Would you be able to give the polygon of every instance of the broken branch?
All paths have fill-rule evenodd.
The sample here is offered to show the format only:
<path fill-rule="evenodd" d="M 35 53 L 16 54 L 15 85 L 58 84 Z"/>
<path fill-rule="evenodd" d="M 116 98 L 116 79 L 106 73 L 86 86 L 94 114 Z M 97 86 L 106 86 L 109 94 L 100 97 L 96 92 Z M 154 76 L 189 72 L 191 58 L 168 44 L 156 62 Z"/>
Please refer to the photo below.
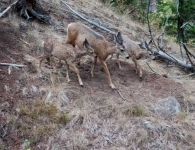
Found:
<path fill-rule="evenodd" d="M 119 90 L 116 90 L 123 100 L 126 100 L 126 98 L 124 98 Z"/>
<path fill-rule="evenodd" d="M 0 19 L 11 7 L 17 3 L 17 1 L 16 1 L 13 3 L 8 7 L 1 13 L 0 14 Z"/>
<path fill-rule="evenodd" d="M 114 35 L 116 34 L 116 33 L 104 27 L 97 24 L 98 23 L 92 22 L 92 21 L 87 19 L 71 8 L 65 1 L 61 0 L 62 3 L 67 6 L 70 11 L 71 9 L 71 11 L 82 19 L 100 28 L 101 29 L 102 29 Z"/>
<path fill-rule="evenodd" d="M 20 67 L 24 67 L 25 65 L 12 64 L 8 63 L 0 63 L 0 65 L 9 66 Z"/>

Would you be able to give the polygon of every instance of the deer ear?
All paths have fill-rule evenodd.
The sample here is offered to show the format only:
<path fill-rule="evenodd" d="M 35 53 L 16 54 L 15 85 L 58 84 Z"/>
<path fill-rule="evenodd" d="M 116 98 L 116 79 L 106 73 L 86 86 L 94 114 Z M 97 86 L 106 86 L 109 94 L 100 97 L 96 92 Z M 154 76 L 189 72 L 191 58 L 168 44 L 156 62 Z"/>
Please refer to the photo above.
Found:
<path fill-rule="evenodd" d="M 122 45 L 123 44 L 123 40 L 122 36 L 120 32 L 117 32 L 116 36 L 115 34 L 115 39 L 118 44 Z"/>
<path fill-rule="evenodd" d="M 84 42 L 83 41 L 83 46 L 84 46 L 88 47 L 89 45 L 88 40 L 86 38 Z"/>

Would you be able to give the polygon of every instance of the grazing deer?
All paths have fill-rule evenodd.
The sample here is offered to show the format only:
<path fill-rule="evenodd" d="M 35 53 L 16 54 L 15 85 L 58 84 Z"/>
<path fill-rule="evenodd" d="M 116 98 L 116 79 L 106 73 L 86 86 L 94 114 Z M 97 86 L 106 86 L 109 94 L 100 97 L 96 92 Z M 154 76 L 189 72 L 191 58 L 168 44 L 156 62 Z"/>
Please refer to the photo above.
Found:
<path fill-rule="evenodd" d="M 39 67 L 42 73 L 41 63 L 42 65 L 43 60 L 47 59 L 48 63 L 52 66 L 51 59 L 52 56 L 54 56 L 58 58 L 60 61 L 58 62 L 58 64 L 62 62 L 59 62 L 62 60 L 64 60 L 66 64 L 67 68 L 66 74 L 66 78 L 68 82 L 70 81 L 69 74 L 69 66 L 77 75 L 80 86 L 83 86 L 83 83 L 80 77 L 79 71 L 76 66 L 76 62 L 77 64 L 79 62 L 81 57 L 92 53 L 94 52 L 92 48 L 89 45 L 88 41 L 85 39 L 83 43 L 83 47 L 86 52 L 83 52 L 81 53 L 78 48 L 74 48 L 72 45 L 68 44 L 63 44 L 59 42 L 56 40 L 48 39 L 50 40 L 45 40 L 44 45 L 44 56 L 40 57 L 40 62 Z"/>
<path fill-rule="evenodd" d="M 129 58 L 129 54 L 127 53 L 123 44 L 123 40 L 121 35 L 119 31 L 115 36 L 115 38 L 116 44 L 109 43 L 104 37 L 91 29 L 87 26 L 81 23 L 71 23 L 68 25 L 67 32 L 67 38 L 65 43 L 70 44 L 74 46 L 77 45 L 81 50 L 82 45 L 82 41 L 86 38 L 88 40 L 89 44 L 93 49 L 96 56 L 95 57 L 93 66 L 91 71 L 91 75 L 94 76 L 94 69 L 97 62 L 97 58 L 98 58 L 107 75 L 109 80 L 109 84 L 112 89 L 115 89 L 115 87 L 113 83 L 112 82 L 108 68 L 105 62 L 105 61 L 109 55 L 110 55 L 117 52 L 127 58 Z"/>
<path fill-rule="evenodd" d="M 139 69 L 139 76 L 141 80 L 142 78 L 142 67 L 139 62 L 138 60 L 149 54 L 147 51 L 143 51 L 140 47 L 138 43 L 138 42 L 133 41 L 128 38 L 127 36 L 123 36 L 123 43 L 126 49 L 126 50 L 132 59 L 132 60 L 135 64 L 136 73 L 137 73 L 137 69 Z M 116 52 L 117 62 L 120 69 L 121 69 L 120 61 L 119 60 L 119 55 L 121 54 L 117 53 Z"/>

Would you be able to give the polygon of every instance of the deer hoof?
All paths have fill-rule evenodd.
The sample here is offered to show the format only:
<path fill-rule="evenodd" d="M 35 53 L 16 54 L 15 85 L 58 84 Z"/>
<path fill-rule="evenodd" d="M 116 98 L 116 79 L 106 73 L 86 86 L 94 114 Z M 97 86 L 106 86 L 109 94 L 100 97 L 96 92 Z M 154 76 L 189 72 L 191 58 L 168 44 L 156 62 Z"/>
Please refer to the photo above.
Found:
<path fill-rule="evenodd" d="M 110 85 L 111 89 L 116 90 L 117 88 L 112 84 Z"/>
<path fill-rule="evenodd" d="M 142 81 L 143 79 L 143 77 L 139 77 L 139 80 Z"/>
<path fill-rule="evenodd" d="M 82 84 L 79 85 L 83 88 L 85 86 Z"/>
<path fill-rule="evenodd" d="M 68 83 L 72 81 L 68 78 L 66 79 Z"/>

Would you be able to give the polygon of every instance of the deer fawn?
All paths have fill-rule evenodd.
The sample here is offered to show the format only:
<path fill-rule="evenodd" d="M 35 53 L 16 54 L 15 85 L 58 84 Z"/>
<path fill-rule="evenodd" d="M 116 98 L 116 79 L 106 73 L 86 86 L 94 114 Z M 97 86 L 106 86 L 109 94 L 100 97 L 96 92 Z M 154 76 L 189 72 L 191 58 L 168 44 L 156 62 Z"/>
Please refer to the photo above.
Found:
<path fill-rule="evenodd" d="M 84 38 L 83 47 L 85 51 L 86 49 L 86 52 L 83 52 L 81 53 L 78 48 L 74 48 L 72 45 L 68 44 L 63 44 L 59 42 L 56 40 L 48 39 L 50 40 L 45 40 L 44 45 L 44 56 L 40 57 L 40 62 L 39 67 L 42 72 L 42 70 L 41 65 L 43 61 L 43 60 L 47 59 L 47 60 L 52 67 L 52 65 L 51 60 L 50 60 L 52 56 L 54 56 L 58 58 L 59 60 L 58 64 L 60 64 L 62 59 L 63 60 L 64 60 L 66 64 L 67 69 L 66 74 L 66 78 L 68 82 L 70 81 L 69 74 L 69 66 L 77 75 L 80 86 L 83 86 L 83 83 L 80 77 L 79 71 L 76 66 L 76 62 L 77 64 L 80 60 L 80 59 L 82 56 L 90 54 L 94 52 L 92 48 L 89 45 L 88 41 L 85 39 Z"/>
<path fill-rule="evenodd" d="M 129 54 L 127 53 L 123 44 L 123 40 L 121 35 L 119 31 L 115 36 L 115 38 L 116 44 L 109 43 L 104 37 L 91 29 L 87 26 L 81 23 L 71 23 L 68 25 L 67 32 L 67 38 L 65 43 L 68 44 L 70 44 L 74 46 L 77 45 L 81 50 L 82 45 L 82 41 L 86 38 L 88 40 L 89 44 L 93 49 L 96 56 L 95 57 L 93 65 L 91 72 L 91 75 L 94 76 L 94 69 L 97 62 L 97 58 L 98 58 L 105 71 L 107 75 L 109 80 L 109 84 L 112 89 L 115 89 L 115 87 L 113 83 L 112 82 L 108 68 L 105 62 L 106 58 L 107 60 L 108 55 L 110 55 L 117 52 L 127 58 L 129 58 Z"/>
<path fill-rule="evenodd" d="M 135 64 L 136 73 L 137 73 L 137 69 L 139 69 L 139 76 L 141 80 L 142 78 L 142 67 L 139 62 L 138 60 L 142 58 L 147 55 L 148 55 L 148 52 L 146 51 L 141 50 L 140 46 L 139 46 L 138 42 L 133 41 L 128 38 L 127 36 L 123 36 L 123 41 L 124 41 L 123 43 L 126 49 L 126 50 L 132 59 L 132 60 Z M 117 62 L 120 69 L 121 69 L 120 61 L 119 60 L 119 55 L 121 54 L 117 53 L 116 52 Z"/>

